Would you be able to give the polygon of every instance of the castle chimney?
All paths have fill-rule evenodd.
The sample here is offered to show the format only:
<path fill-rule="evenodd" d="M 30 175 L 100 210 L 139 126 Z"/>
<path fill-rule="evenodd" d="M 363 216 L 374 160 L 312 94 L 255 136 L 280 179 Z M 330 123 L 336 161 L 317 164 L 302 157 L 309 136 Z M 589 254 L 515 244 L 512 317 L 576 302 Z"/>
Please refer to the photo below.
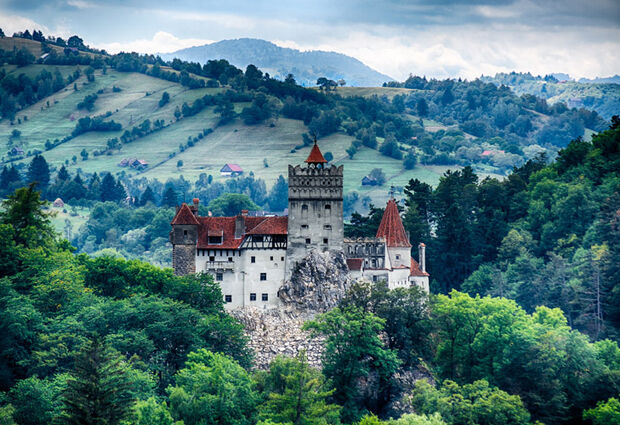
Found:
<path fill-rule="evenodd" d="M 198 217 L 198 213 L 199 199 L 197 198 L 193 198 L 193 204 L 190 208 L 190 209 L 196 217 L 197 215 Z"/>
<path fill-rule="evenodd" d="M 236 216 L 235 221 L 235 234 L 234 239 L 238 239 L 242 238 L 245 232 L 245 217 L 247 216 L 248 210 L 242 210 L 240 214 Z"/>
<path fill-rule="evenodd" d="M 418 247 L 419 251 L 419 265 L 422 272 L 426 272 L 425 255 L 425 245 L 424 243 L 420 243 Z"/>

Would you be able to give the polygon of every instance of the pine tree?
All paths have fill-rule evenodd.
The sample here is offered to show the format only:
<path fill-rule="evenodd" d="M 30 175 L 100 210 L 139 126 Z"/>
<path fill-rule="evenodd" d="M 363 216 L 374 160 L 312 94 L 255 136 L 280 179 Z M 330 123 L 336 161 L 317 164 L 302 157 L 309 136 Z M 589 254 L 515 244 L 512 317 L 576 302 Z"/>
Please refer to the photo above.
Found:
<path fill-rule="evenodd" d="M 58 182 L 59 181 L 68 181 L 70 178 L 70 176 L 67 170 L 63 164 L 57 175 Z"/>
<path fill-rule="evenodd" d="M 139 203 L 140 207 L 145 205 L 149 202 L 155 205 L 156 203 L 154 192 L 152 190 L 150 186 L 147 186 L 140 199 Z"/>
<path fill-rule="evenodd" d="M 101 198 L 101 181 L 99 177 L 96 172 L 95 172 L 91 178 L 90 183 L 89 181 L 88 191 L 89 199 L 96 200 L 100 200 Z"/>
<path fill-rule="evenodd" d="M 178 201 L 178 197 L 173 187 L 174 186 L 168 185 L 164 191 L 162 197 L 161 206 L 163 206 L 172 207 L 177 206 Z"/>
<path fill-rule="evenodd" d="M 29 166 L 28 172 L 28 176 L 29 182 L 34 182 L 38 183 L 41 188 L 45 188 L 49 184 L 50 178 L 50 173 L 48 164 L 44 157 L 40 155 L 36 155 L 31 162 Z"/>
<path fill-rule="evenodd" d="M 11 226 L 15 233 L 15 239 L 16 243 L 25 245 L 27 247 L 33 247 L 43 245 L 54 238 L 55 232 L 51 224 L 49 216 L 41 209 L 47 202 L 40 199 L 40 192 L 36 191 L 33 182 L 27 187 L 18 189 L 5 200 L 0 207 L 0 224 L 6 224 Z"/>
<path fill-rule="evenodd" d="M 71 376 L 67 382 L 67 389 L 63 398 L 64 407 L 62 419 L 64 423 L 74 425 L 116 425 L 131 415 L 131 407 L 134 401 L 130 392 L 131 383 L 126 370 L 122 362 L 122 356 L 104 345 L 100 338 L 96 336 L 82 351 L 76 360 Z"/>
<path fill-rule="evenodd" d="M 283 211 L 288 205 L 288 185 L 286 181 L 281 174 L 276 181 L 270 192 L 268 197 L 268 201 L 269 207 L 271 211 Z"/>
<path fill-rule="evenodd" d="M 123 199 L 127 196 L 124 187 L 120 181 L 117 182 L 111 174 L 112 173 L 106 173 L 103 178 L 101 182 L 101 201 L 108 201 L 117 202 Z"/>

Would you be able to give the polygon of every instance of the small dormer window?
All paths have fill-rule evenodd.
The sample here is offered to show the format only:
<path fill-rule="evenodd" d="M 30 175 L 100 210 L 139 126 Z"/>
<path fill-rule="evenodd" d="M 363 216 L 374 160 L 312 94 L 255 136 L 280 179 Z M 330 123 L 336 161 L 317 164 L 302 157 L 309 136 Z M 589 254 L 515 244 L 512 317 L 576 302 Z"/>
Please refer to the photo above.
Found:
<path fill-rule="evenodd" d="M 222 244 L 222 236 L 210 236 L 209 235 L 208 240 L 209 245 L 218 245 Z"/>

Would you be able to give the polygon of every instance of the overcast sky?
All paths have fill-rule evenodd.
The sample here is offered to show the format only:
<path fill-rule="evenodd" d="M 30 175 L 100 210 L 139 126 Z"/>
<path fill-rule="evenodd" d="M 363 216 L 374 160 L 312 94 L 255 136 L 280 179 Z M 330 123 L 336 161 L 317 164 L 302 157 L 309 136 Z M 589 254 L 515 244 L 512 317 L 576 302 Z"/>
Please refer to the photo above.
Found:
<path fill-rule="evenodd" d="M 186 47 L 232 38 L 249 37 L 265 39 L 282 46 L 308 50 L 316 49 L 334 51 L 353 56 L 370 66 L 399 80 L 411 74 L 438 77 L 458 77 L 473 78 L 502 71 L 526 71 L 542 75 L 554 72 L 565 72 L 576 78 L 620 74 L 620 0 L 535 0 L 345 0 L 291 1 L 229 0 L 209 1 L 179 0 L 0 0 L 0 26 L 7 34 L 37 27 L 46 33 L 65 37 L 78 33 L 89 45 L 110 51 L 170 52 Z"/>

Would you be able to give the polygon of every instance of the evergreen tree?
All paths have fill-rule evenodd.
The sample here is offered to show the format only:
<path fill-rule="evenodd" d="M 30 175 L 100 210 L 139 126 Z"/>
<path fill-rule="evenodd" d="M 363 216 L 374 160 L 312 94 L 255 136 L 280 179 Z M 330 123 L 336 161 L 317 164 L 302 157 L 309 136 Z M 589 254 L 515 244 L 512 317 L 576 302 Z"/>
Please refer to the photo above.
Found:
<path fill-rule="evenodd" d="M 67 170 L 63 164 L 57 175 L 57 179 L 60 181 L 66 181 L 70 179 L 70 176 Z"/>
<path fill-rule="evenodd" d="M 111 173 L 106 173 L 103 178 L 101 182 L 101 200 L 105 202 L 106 201 L 118 202 L 122 200 L 126 197 L 126 192 L 121 182 L 115 180 Z"/>
<path fill-rule="evenodd" d="M 64 408 L 62 418 L 66 424 L 77 425 L 115 425 L 128 418 L 131 412 L 131 407 L 134 401 L 130 390 L 131 384 L 127 369 L 123 365 L 121 355 L 106 347 L 98 336 L 85 347 L 77 358 L 71 378 L 67 382 L 67 389 L 63 398 Z"/>
<path fill-rule="evenodd" d="M 145 205 L 149 202 L 153 204 L 154 205 L 156 205 L 155 195 L 150 186 L 147 186 L 140 199 L 139 203 L 140 207 Z"/>
<path fill-rule="evenodd" d="M 271 211 L 283 211 L 288 205 L 288 185 L 286 181 L 281 174 L 272 188 L 269 193 L 268 200 L 269 207 Z"/>
<path fill-rule="evenodd" d="M 49 215 L 41 209 L 47 202 L 40 199 L 40 192 L 36 191 L 33 182 L 27 187 L 21 188 L 17 190 L 5 200 L 0 208 L 0 224 L 5 224 L 11 226 L 15 233 L 15 241 L 28 247 L 39 246 L 43 244 L 54 237 L 55 233 L 50 221 Z"/>
<path fill-rule="evenodd" d="M 423 98 L 418 99 L 418 100 L 416 104 L 417 114 L 421 117 L 425 117 L 428 115 L 429 109 L 428 105 L 425 99 Z"/>
<path fill-rule="evenodd" d="M 269 391 L 268 399 L 259 409 L 261 419 L 270 420 L 276 423 L 290 423 L 294 425 L 323 425 L 339 423 L 339 406 L 326 402 L 334 391 L 327 388 L 324 376 L 321 372 L 309 366 L 305 352 L 301 351 L 294 359 L 277 358 L 271 363 L 270 368 L 270 380 L 277 384 L 275 388 L 265 388 Z"/>
<path fill-rule="evenodd" d="M 91 179 L 88 186 L 88 191 L 89 199 L 96 200 L 100 200 L 101 198 L 101 180 L 97 173 L 95 172 L 91 178 Z"/>
<path fill-rule="evenodd" d="M 11 190 L 15 186 L 20 183 L 21 179 L 19 173 L 14 166 L 9 167 L 5 166 L 4 167 L 0 176 L 0 193 Z"/>
<path fill-rule="evenodd" d="M 28 176 L 29 182 L 34 182 L 38 183 L 41 188 L 45 188 L 49 184 L 50 178 L 50 173 L 48 164 L 44 157 L 40 155 L 36 155 L 31 162 L 29 166 L 28 172 Z"/>
<path fill-rule="evenodd" d="M 176 207 L 178 204 L 178 196 L 172 185 L 167 185 L 162 195 L 162 197 L 161 206 L 170 207 Z"/>

